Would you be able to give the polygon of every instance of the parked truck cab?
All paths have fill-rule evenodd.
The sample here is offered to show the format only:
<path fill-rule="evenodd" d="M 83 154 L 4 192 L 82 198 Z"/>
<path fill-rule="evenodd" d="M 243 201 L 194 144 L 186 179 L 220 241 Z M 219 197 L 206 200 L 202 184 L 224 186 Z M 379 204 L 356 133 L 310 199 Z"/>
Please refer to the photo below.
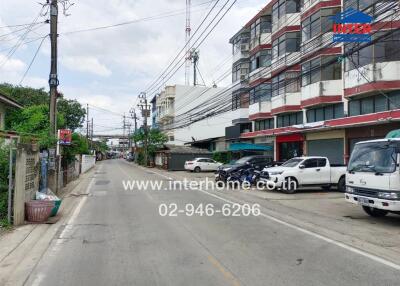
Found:
<path fill-rule="evenodd" d="M 349 202 L 355 204 L 360 205 L 368 215 L 376 217 L 384 216 L 390 212 L 400 214 L 400 170 L 399 165 L 400 155 L 400 138 L 389 138 L 383 139 L 360 142 L 356 144 L 350 158 L 347 171 L 346 180 L 346 188 L 345 199 Z"/>

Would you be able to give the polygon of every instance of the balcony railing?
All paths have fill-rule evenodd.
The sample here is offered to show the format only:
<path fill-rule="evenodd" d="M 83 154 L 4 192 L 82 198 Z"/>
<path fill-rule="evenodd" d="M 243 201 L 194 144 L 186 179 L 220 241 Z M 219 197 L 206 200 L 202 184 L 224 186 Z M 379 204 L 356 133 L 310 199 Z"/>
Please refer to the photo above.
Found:
<path fill-rule="evenodd" d="M 299 52 L 293 52 L 291 53 L 287 53 L 282 56 L 279 57 L 272 60 L 271 69 L 273 71 L 277 70 L 285 66 L 293 65 L 299 62 L 301 53 Z"/>

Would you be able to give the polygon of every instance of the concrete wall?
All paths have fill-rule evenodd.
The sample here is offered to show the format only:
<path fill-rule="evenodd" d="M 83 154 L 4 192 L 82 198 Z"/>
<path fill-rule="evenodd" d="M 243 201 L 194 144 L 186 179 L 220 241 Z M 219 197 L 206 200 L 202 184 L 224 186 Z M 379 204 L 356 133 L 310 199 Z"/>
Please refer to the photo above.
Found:
<path fill-rule="evenodd" d="M 96 161 L 96 157 L 93 155 L 82 155 L 81 170 L 82 173 L 85 173 L 95 166 Z"/>

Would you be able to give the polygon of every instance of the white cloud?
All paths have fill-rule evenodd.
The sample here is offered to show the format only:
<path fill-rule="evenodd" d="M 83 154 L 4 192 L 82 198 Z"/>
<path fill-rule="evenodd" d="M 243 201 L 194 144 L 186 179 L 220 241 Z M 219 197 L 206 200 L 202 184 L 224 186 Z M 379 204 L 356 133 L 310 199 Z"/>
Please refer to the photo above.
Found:
<path fill-rule="evenodd" d="M 111 70 L 110 70 L 95 57 L 81 56 L 68 56 L 66 57 L 62 57 L 61 59 L 61 63 L 70 70 L 88 73 L 101 76 L 103 77 L 107 77 L 111 75 L 112 74 Z"/>

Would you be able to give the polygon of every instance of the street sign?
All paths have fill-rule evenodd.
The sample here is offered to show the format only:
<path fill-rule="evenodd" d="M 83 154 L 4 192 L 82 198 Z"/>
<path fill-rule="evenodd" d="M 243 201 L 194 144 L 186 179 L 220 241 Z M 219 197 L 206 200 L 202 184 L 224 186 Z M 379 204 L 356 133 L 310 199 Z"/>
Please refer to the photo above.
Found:
<path fill-rule="evenodd" d="M 72 141 L 72 131 L 67 129 L 60 129 L 62 130 L 58 130 L 58 141 L 60 145 L 71 145 Z"/>

